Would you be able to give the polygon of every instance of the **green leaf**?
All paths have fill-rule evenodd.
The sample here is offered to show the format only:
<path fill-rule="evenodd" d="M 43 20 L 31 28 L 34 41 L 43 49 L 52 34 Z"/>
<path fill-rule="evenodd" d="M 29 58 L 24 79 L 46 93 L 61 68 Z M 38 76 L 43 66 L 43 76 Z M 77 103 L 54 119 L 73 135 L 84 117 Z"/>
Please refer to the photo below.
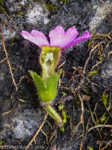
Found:
<path fill-rule="evenodd" d="M 61 70 L 57 73 L 55 73 L 46 80 L 46 82 L 44 82 L 40 76 L 34 72 L 30 71 L 29 72 L 33 79 L 33 81 L 34 81 L 37 88 L 38 92 L 37 92 L 40 98 L 43 102 L 50 102 L 56 97 L 57 93 L 57 84 L 62 71 Z"/>

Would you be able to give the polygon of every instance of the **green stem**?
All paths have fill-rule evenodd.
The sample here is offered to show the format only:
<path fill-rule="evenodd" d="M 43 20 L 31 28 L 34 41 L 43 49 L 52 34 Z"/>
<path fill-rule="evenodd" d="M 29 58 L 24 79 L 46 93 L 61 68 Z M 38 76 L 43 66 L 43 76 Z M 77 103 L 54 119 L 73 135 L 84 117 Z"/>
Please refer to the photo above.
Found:
<path fill-rule="evenodd" d="M 62 119 L 58 113 L 56 111 L 50 104 L 47 104 L 43 106 L 44 108 L 49 114 L 58 124 L 60 127 L 64 125 L 62 124 L 64 124 Z"/>

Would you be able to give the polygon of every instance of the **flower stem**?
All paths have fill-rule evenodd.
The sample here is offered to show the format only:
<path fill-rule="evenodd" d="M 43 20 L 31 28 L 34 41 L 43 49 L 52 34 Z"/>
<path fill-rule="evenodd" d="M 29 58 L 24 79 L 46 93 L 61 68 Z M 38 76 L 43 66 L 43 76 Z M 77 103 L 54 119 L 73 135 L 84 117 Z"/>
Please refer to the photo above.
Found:
<path fill-rule="evenodd" d="M 50 104 L 47 104 L 43 106 L 44 108 L 53 119 L 57 122 L 60 127 L 62 127 L 64 123 L 63 122 L 62 118 L 61 117 L 56 111 Z"/>

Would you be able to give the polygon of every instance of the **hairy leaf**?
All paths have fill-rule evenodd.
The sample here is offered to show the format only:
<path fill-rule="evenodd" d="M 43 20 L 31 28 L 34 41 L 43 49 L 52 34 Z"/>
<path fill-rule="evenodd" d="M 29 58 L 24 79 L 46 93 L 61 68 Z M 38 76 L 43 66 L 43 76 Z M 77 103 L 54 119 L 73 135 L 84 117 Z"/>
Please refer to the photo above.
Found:
<path fill-rule="evenodd" d="M 61 70 L 57 73 L 55 73 L 46 80 L 46 82 L 44 82 L 40 76 L 34 72 L 30 71 L 29 72 L 32 77 L 35 84 L 37 88 L 37 92 L 40 98 L 43 102 L 50 102 L 56 97 L 57 93 L 57 84 L 62 71 Z"/>

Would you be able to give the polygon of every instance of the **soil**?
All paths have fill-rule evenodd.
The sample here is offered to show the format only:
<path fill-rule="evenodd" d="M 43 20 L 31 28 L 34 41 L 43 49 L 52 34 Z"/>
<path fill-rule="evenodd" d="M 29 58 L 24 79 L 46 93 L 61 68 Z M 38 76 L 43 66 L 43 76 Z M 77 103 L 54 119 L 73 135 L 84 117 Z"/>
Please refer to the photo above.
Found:
<path fill-rule="evenodd" d="M 72 26 L 75 26 L 79 32 L 79 37 L 86 29 L 94 36 L 89 40 L 81 43 L 70 48 L 63 52 L 58 66 L 56 70 L 57 71 L 61 68 L 63 70 L 58 87 L 58 93 L 56 98 L 53 103 L 56 110 L 59 111 L 59 104 L 62 103 L 67 115 L 67 122 L 65 125 L 65 131 L 62 133 L 52 118 L 48 116 L 41 130 L 33 142 L 28 149 L 31 150 L 80 150 L 112 150 L 112 71 L 112 14 L 112 4 L 111 0 L 104 1 L 100 0 L 74 0 L 53 0 L 44 1 L 42 0 L 35 1 L 27 0 L 22 0 L 18 1 L 14 0 L 9 0 L 5 1 L 0 1 L 0 16 L 1 26 L 0 26 L 3 36 L 6 49 L 6 53 L 3 47 L 2 36 L 0 42 L 0 149 L 9 150 L 9 149 L 24 150 L 39 128 L 44 119 L 46 113 L 41 105 L 33 82 L 28 70 L 32 70 L 41 75 L 41 68 L 39 62 L 39 57 L 41 49 L 35 45 L 23 39 L 20 34 L 21 30 L 31 31 L 32 29 L 36 29 L 44 33 L 48 38 L 48 33 L 58 25 L 62 25 L 66 29 Z M 13 77 L 15 81 L 16 85 L 14 83 L 12 79 L 10 68 L 12 69 Z M 9 62 L 6 59 L 6 54 L 7 52 Z M 16 91 L 16 86 L 19 88 Z"/>

